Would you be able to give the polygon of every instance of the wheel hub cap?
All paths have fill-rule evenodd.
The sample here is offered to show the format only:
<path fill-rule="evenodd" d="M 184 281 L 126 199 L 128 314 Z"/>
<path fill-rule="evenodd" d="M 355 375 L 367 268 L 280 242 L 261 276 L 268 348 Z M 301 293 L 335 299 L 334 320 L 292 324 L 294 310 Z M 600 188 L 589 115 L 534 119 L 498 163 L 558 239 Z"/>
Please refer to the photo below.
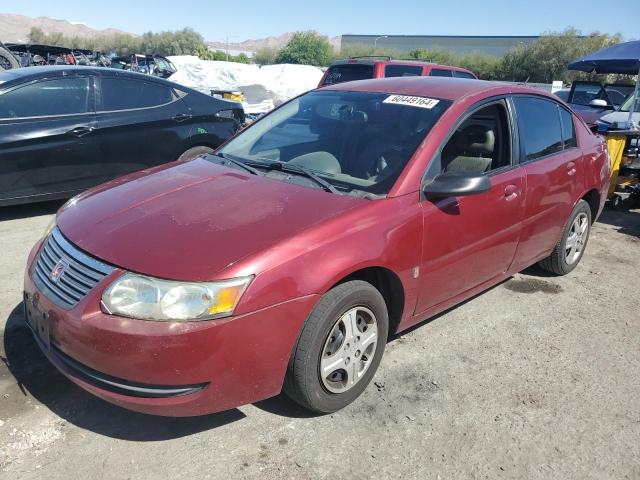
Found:
<path fill-rule="evenodd" d="M 574 220 L 565 243 L 565 260 L 568 265 L 574 264 L 580 257 L 587 239 L 589 227 L 589 223 L 588 216 L 584 213 L 580 213 Z"/>
<path fill-rule="evenodd" d="M 347 311 L 337 320 L 326 339 L 321 355 L 319 373 L 324 387 L 331 393 L 341 393 L 350 389 L 363 377 L 371 364 L 375 353 L 378 337 L 377 320 L 372 311 L 365 307 L 354 307 Z"/>

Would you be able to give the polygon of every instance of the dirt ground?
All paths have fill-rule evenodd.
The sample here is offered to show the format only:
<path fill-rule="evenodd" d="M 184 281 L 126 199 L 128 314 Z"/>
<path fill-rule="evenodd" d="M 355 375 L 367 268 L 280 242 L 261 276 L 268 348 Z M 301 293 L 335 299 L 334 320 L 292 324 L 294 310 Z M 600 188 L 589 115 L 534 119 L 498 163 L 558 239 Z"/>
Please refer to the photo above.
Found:
<path fill-rule="evenodd" d="M 548 277 L 534 267 L 456 308 L 425 323 L 391 341 L 376 377 L 363 396 L 348 408 L 333 415 L 310 417 L 282 396 L 205 418 L 171 419 L 131 413 L 88 395 L 56 372 L 39 351 L 24 324 L 20 302 L 23 271 L 29 248 L 38 239 L 59 203 L 1 209 L 0 220 L 0 356 L 0 479 L 213 479 L 252 478 L 359 479 L 372 478 L 441 479 L 464 478 L 587 479 L 640 479 L 640 211 L 606 212 L 595 226 L 581 265 L 569 277 Z"/>

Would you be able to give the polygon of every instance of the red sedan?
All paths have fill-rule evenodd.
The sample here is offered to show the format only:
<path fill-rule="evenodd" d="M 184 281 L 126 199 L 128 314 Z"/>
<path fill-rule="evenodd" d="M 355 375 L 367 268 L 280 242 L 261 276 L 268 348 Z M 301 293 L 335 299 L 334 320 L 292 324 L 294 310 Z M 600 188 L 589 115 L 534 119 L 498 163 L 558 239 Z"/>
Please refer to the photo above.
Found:
<path fill-rule="evenodd" d="M 55 223 L 29 255 L 24 297 L 28 322 L 47 357 L 76 384 L 106 400 L 137 411 L 174 416 L 207 414 L 276 395 L 283 390 L 302 406 L 317 412 L 334 412 L 356 399 L 375 375 L 389 335 L 404 330 L 536 263 L 559 276 L 575 268 L 584 252 L 592 223 L 603 207 L 609 177 L 606 147 L 574 114 L 552 96 L 533 89 L 468 80 L 415 77 L 354 82 L 313 91 L 286 103 L 236 136 L 213 155 L 157 167 L 104 184 L 73 199 L 59 211 Z"/>

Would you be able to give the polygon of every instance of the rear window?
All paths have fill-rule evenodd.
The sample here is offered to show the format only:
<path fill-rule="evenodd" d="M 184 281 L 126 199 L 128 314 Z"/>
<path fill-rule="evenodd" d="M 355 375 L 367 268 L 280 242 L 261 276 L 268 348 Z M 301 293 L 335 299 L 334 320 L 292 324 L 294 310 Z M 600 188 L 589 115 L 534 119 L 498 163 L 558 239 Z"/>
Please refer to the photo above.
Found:
<path fill-rule="evenodd" d="M 429 76 L 452 77 L 452 70 L 435 68 L 430 70 Z"/>
<path fill-rule="evenodd" d="M 131 79 L 119 78 L 105 77 L 101 79 L 102 111 L 112 111 L 154 107 L 166 104 L 171 102 L 176 98 L 172 89 L 166 86 L 154 83 Z"/>
<path fill-rule="evenodd" d="M 330 85 L 344 82 L 368 79 L 373 78 L 373 65 L 353 64 L 346 65 L 336 65 L 329 68 L 327 75 L 324 81 L 324 85 Z"/>
<path fill-rule="evenodd" d="M 385 69 L 385 77 L 397 77 L 416 76 L 420 76 L 422 73 L 423 67 L 419 66 L 403 65 L 387 65 Z"/>
<path fill-rule="evenodd" d="M 461 71 L 453 71 L 454 77 L 458 78 L 475 79 L 477 78 L 473 76 L 473 75 L 467 72 Z"/>

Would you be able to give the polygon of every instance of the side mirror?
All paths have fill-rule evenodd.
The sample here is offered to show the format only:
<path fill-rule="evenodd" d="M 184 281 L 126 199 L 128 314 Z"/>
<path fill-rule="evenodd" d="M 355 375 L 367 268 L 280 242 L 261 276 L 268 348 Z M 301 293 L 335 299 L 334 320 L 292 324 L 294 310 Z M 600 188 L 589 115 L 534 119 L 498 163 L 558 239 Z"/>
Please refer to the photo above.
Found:
<path fill-rule="evenodd" d="M 489 177 L 485 174 L 474 172 L 451 172 L 439 175 L 433 179 L 433 181 L 423 186 L 423 192 L 426 198 L 444 198 L 448 197 L 476 195 L 489 191 L 491 188 L 491 183 Z"/>
<path fill-rule="evenodd" d="M 594 99 L 589 102 L 589 106 L 595 107 L 598 108 L 606 108 L 610 107 L 606 100 L 600 99 Z"/>

